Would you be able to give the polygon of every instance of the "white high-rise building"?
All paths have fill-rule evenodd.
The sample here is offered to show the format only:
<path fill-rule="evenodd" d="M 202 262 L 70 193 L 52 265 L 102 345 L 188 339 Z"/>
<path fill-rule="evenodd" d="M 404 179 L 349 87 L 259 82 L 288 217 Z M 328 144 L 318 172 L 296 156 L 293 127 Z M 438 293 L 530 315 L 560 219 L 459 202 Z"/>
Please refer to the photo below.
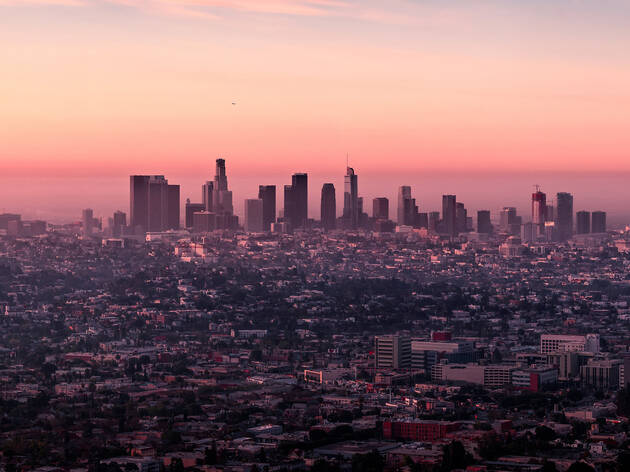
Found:
<path fill-rule="evenodd" d="M 556 352 L 584 352 L 599 353 L 600 349 L 600 337 L 598 334 L 576 335 L 560 335 L 542 334 L 540 340 L 540 352 L 543 354 L 550 354 Z"/>

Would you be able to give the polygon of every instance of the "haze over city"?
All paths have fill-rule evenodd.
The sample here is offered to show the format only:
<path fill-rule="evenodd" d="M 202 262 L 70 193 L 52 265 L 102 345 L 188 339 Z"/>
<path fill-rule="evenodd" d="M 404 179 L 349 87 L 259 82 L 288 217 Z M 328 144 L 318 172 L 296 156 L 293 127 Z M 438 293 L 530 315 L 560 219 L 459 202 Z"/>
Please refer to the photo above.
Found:
<path fill-rule="evenodd" d="M 617 0 L 0 0 L 0 472 L 629 472 L 630 463 L 630 1 Z"/>

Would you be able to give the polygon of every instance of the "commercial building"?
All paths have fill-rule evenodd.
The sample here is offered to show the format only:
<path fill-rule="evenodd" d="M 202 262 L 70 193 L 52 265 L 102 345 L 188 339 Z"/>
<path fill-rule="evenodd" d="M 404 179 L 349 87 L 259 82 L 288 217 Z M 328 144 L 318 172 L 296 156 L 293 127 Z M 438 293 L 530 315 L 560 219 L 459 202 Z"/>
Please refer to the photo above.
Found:
<path fill-rule="evenodd" d="M 130 180 L 130 224 L 135 234 L 141 234 L 145 232 L 159 232 L 171 229 L 178 229 L 180 224 L 180 189 L 178 185 L 170 185 L 163 175 L 131 175 Z"/>
<path fill-rule="evenodd" d="M 561 335 L 543 334 L 540 338 L 540 352 L 543 354 L 548 354 L 560 351 L 587 352 L 598 353 L 600 348 L 600 339 L 598 334 L 576 335 Z"/>
<path fill-rule="evenodd" d="M 262 199 L 246 199 L 244 207 L 245 223 L 245 230 L 248 232 L 260 232 L 264 231 L 264 204 Z"/>
<path fill-rule="evenodd" d="M 304 376 L 304 381 L 307 383 L 311 383 L 318 384 L 322 385 L 331 384 L 345 376 L 350 375 L 350 369 L 339 368 L 339 369 L 304 370 L 303 374 Z"/>
<path fill-rule="evenodd" d="M 544 234 L 544 225 L 547 220 L 547 213 L 546 194 L 537 189 L 537 191 L 532 194 L 532 223 L 534 226 L 533 231 L 535 231 L 534 238 L 535 239 Z"/>
<path fill-rule="evenodd" d="M 411 186 L 403 186 L 399 187 L 398 196 L 397 222 L 399 226 L 416 226 L 416 216 L 418 212 L 418 208 L 416 204 L 416 200 L 411 196 Z"/>
<path fill-rule="evenodd" d="M 573 234 L 573 197 L 570 193 L 564 192 L 557 193 L 556 202 L 557 206 L 556 217 L 557 237 L 559 241 L 565 241 L 571 238 Z"/>
<path fill-rule="evenodd" d="M 586 211 L 579 211 L 576 215 L 577 224 L 576 233 L 579 234 L 587 234 L 591 232 L 590 224 L 591 216 L 590 212 Z"/>
<path fill-rule="evenodd" d="M 397 335 L 384 335 L 375 337 L 375 360 L 377 369 L 407 369 L 411 367 L 411 341 L 409 337 Z"/>
<path fill-rule="evenodd" d="M 478 355 L 474 348 L 474 343 L 465 341 L 429 341 L 413 339 L 411 342 L 411 363 L 413 369 L 426 369 L 428 372 L 432 366 L 444 360 L 450 363 L 465 363 L 477 361 Z"/>
<path fill-rule="evenodd" d="M 499 225 L 502 232 L 507 233 L 513 235 L 520 236 L 521 232 L 522 217 L 517 216 L 517 209 L 514 207 L 504 207 L 500 213 L 500 218 Z"/>
<path fill-rule="evenodd" d="M 443 195 L 442 200 L 442 232 L 450 236 L 457 236 L 457 203 L 455 195 Z"/>
<path fill-rule="evenodd" d="M 355 173 L 353 168 L 347 167 L 346 175 L 344 177 L 344 201 L 343 214 L 344 228 L 349 229 L 356 229 L 359 224 L 359 208 L 358 185 L 358 177 Z"/>
<path fill-rule="evenodd" d="M 203 203 L 191 203 L 188 198 L 185 205 L 185 228 L 192 228 L 194 223 L 194 214 L 198 212 L 202 212 L 206 211 L 206 205 Z"/>
<path fill-rule="evenodd" d="M 82 231 L 84 236 L 90 236 L 93 232 L 94 227 L 94 223 L 93 210 L 88 208 L 82 211 Z"/>
<path fill-rule="evenodd" d="M 333 230 L 336 226 L 336 201 L 335 188 L 332 183 L 324 183 L 322 187 L 321 196 L 321 221 L 322 227 L 326 230 Z"/>
<path fill-rule="evenodd" d="M 593 211 L 591 217 L 592 215 L 591 232 L 594 233 L 606 233 L 607 229 L 606 218 L 606 212 L 602 211 Z"/>
<path fill-rule="evenodd" d="M 373 218 L 383 220 L 389 220 L 389 201 L 386 197 L 373 198 Z"/>
<path fill-rule="evenodd" d="M 553 367 L 534 367 L 532 368 L 516 370 L 512 372 L 512 385 L 516 387 L 536 392 L 552 387 L 558 382 L 558 370 Z"/>
<path fill-rule="evenodd" d="M 292 184 L 284 186 L 284 220 L 289 222 L 292 228 L 306 228 L 308 217 L 308 177 L 306 173 L 298 173 L 292 175 Z"/>
<path fill-rule="evenodd" d="M 610 389 L 617 390 L 619 387 L 619 371 L 623 361 L 619 360 L 605 359 L 607 360 L 591 360 L 587 364 L 580 367 L 580 376 L 583 384 L 598 389 L 606 390 Z"/>
<path fill-rule="evenodd" d="M 477 213 L 477 232 L 480 233 L 490 234 L 492 232 L 492 228 L 490 211 L 486 210 L 479 210 Z"/>
<path fill-rule="evenodd" d="M 511 384 L 512 378 L 512 372 L 516 370 L 514 366 L 494 364 L 490 365 L 466 364 L 444 364 L 432 365 L 431 372 L 431 376 L 434 381 L 445 381 L 471 383 L 481 385 L 490 388 L 502 387 Z"/>
<path fill-rule="evenodd" d="M 461 425 L 455 422 L 450 422 L 414 419 L 409 419 L 405 420 L 387 420 L 383 422 L 383 437 L 386 439 L 394 439 L 425 442 L 432 442 L 440 440 L 444 438 L 450 433 L 457 431 Z"/>
<path fill-rule="evenodd" d="M 259 188 L 258 198 L 262 200 L 263 207 L 262 211 L 263 225 L 263 231 L 270 231 L 272 223 L 276 221 L 276 185 L 260 185 Z"/>
<path fill-rule="evenodd" d="M 547 355 L 547 364 L 556 367 L 558 370 L 558 380 L 569 380 L 578 376 L 580 372 L 579 369 L 579 355 L 577 352 L 567 351 L 556 351 L 558 352 L 551 353 Z"/>

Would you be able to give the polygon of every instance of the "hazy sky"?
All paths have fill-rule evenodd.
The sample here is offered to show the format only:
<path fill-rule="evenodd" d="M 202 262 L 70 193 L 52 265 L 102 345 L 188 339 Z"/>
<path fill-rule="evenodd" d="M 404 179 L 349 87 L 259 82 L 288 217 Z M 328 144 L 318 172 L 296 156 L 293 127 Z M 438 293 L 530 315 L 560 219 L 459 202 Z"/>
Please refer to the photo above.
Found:
<path fill-rule="evenodd" d="M 0 0 L 0 181 L 35 176 L 47 179 L 62 176 L 125 176 L 131 173 L 154 173 L 199 176 L 200 182 L 211 177 L 215 157 L 226 157 L 231 176 L 289 175 L 296 171 L 343 175 L 346 152 L 359 173 L 396 175 L 425 174 L 438 171 L 551 173 L 568 169 L 579 172 L 630 172 L 630 3 L 626 0 L 59 0 Z"/>

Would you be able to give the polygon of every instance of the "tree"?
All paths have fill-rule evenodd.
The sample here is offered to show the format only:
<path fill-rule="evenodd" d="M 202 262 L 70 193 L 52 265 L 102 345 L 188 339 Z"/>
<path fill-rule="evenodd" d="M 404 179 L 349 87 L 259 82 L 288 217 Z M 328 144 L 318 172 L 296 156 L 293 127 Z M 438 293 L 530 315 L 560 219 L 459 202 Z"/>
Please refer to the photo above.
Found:
<path fill-rule="evenodd" d="M 617 407 L 617 413 L 624 416 L 630 416 L 630 390 L 624 388 L 618 392 L 616 401 Z"/>
<path fill-rule="evenodd" d="M 441 468 L 442 471 L 447 472 L 456 469 L 464 469 L 473 462 L 472 457 L 465 449 L 461 442 L 457 441 L 452 441 L 451 443 L 443 447 L 443 456 Z"/>
<path fill-rule="evenodd" d="M 214 440 L 211 448 L 206 448 L 205 451 L 205 456 L 204 461 L 206 465 L 213 465 L 217 464 L 217 452 L 216 443 Z"/>
<path fill-rule="evenodd" d="M 630 452 L 621 452 L 617 457 L 616 461 L 616 465 L 617 469 L 619 472 L 626 471 L 630 470 Z"/>
<path fill-rule="evenodd" d="M 327 461 L 323 459 L 316 460 L 311 468 L 311 472 L 339 472 L 340 470 L 339 466 L 335 464 L 332 464 Z"/>
<path fill-rule="evenodd" d="M 542 425 L 535 428 L 536 438 L 538 440 L 547 442 L 555 439 L 556 435 L 554 430 L 546 426 Z"/>
<path fill-rule="evenodd" d="M 169 472 L 184 472 L 184 468 L 183 464 L 182 459 L 178 458 L 173 458 L 171 461 L 169 468 Z"/>
<path fill-rule="evenodd" d="M 352 459 L 352 472 L 382 472 L 384 468 L 385 463 L 383 457 L 375 450 L 367 454 L 355 454 Z"/>
<path fill-rule="evenodd" d="M 595 469 L 591 466 L 585 462 L 577 461 L 572 464 L 567 470 L 567 472 L 595 472 Z"/>

